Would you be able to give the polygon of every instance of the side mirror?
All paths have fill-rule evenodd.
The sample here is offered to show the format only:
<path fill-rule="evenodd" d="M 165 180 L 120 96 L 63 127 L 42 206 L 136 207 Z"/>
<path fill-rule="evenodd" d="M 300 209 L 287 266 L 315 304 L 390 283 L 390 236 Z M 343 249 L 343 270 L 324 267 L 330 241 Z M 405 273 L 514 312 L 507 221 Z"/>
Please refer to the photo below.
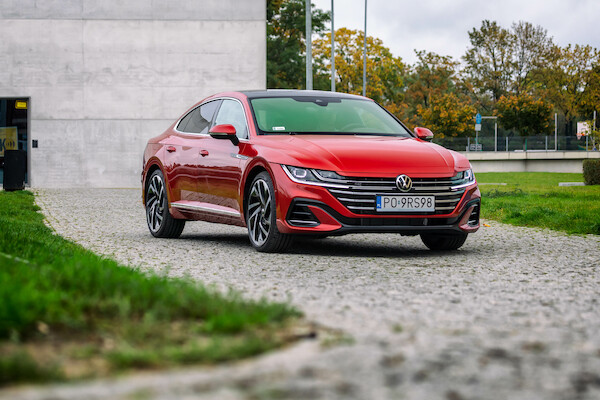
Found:
<path fill-rule="evenodd" d="M 230 124 L 222 124 L 220 125 L 216 125 L 212 128 L 211 128 L 209 132 L 210 136 L 216 139 L 227 139 L 231 141 L 235 145 L 239 145 L 239 140 L 236 135 L 236 130 L 234 126 Z"/>
<path fill-rule="evenodd" d="M 434 134 L 428 128 L 420 127 L 415 127 L 414 130 L 415 133 L 419 139 L 427 141 L 431 141 L 433 138 Z"/>

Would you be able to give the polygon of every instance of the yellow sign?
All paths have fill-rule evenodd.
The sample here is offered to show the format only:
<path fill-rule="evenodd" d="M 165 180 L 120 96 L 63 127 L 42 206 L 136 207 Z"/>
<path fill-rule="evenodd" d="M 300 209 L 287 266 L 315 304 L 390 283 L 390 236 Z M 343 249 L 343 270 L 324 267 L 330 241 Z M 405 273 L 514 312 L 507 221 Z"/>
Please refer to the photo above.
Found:
<path fill-rule="evenodd" d="M 0 157 L 4 157 L 4 150 L 18 150 L 17 131 L 17 127 L 4 127 L 0 129 Z"/>
<path fill-rule="evenodd" d="M 27 109 L 27 102 L 25 101 L 16 101 L 15 104 L 15 108 L 18 109 Z"/>

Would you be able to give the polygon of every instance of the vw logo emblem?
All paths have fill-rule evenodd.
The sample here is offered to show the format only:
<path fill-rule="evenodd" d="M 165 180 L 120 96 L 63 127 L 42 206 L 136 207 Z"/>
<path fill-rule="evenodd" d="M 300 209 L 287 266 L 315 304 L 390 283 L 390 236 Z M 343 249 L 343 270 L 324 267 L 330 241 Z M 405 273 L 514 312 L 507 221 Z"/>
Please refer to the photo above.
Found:
<path fill-rule="evenodd" d="M 412 186 L 412 182 L 411 178 L 406 175 L 402 174 L 403 175 L 399 175 L 396 179 L 396 185 L 399 190 L 403 192 L 407 192 L 411 190 Z"/>

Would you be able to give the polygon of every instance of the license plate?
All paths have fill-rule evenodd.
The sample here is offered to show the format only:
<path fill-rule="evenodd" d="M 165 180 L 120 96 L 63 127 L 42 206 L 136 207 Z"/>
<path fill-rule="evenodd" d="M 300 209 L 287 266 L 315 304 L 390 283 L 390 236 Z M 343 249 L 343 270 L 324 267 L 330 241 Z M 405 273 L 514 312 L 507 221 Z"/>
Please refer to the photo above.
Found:
<path fill-rule="evenodd" d="M 398 196 L 390 196 L 378 195 L 376 199 L 376 210 L 379 212 L 431 212 L 435 211 L 435 196 L 410 196 L 406 195 Z"/>

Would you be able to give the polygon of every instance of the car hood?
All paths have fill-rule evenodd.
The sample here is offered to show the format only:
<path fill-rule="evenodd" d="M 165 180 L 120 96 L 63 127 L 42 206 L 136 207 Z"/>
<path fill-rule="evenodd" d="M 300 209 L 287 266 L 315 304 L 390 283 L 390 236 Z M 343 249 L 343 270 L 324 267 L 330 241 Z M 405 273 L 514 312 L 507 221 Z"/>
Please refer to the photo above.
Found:
<path fill-rule="evenodd" d="M 414 177 L 445 177 L 454 175 L 456 170 L 462 170 L 470 167 L 468 160 L 460 154 L 437 145 L 414 138 L 404 138 L 380 136 L 341 135 L 337 136 L 304 135 L 284 136 L 277 135 L 260 138 L 266 160 L 271 162 L 302 167 L 336 171 L 347 176 L 367 176 L 392 177 L 402 173 Z"/>

